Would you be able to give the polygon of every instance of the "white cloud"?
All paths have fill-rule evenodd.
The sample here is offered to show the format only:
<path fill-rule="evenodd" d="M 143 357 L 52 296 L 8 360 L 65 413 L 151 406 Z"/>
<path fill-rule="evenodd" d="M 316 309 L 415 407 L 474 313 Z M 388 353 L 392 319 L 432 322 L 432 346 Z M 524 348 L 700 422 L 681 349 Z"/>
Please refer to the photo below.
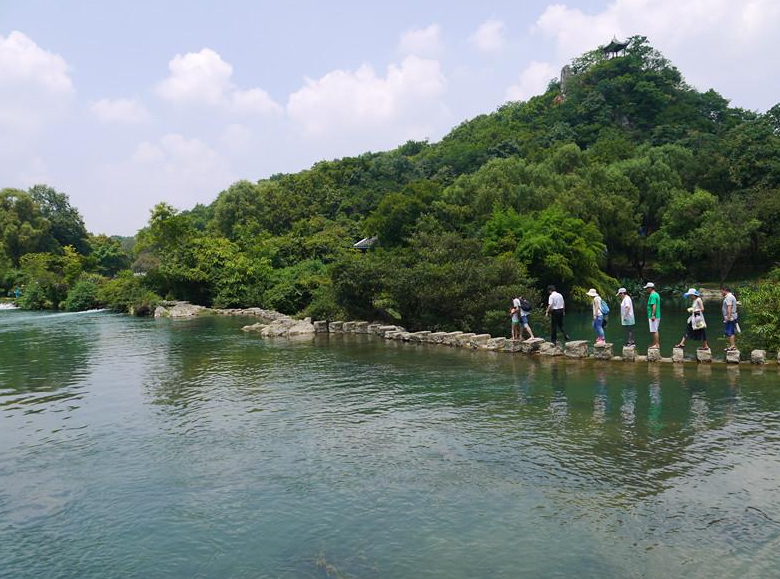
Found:
<path fill-rule="evenodd" d="M 97 117 L 101 122 L 112 123 L 116 123 L 135 124 L 147 122 L 150 117 L 149 113 L 142 103 L 134 99 L 118 98 L 120 99 L 112 99 L 104 98 L 90 104 L 90 109 Z"/>
<path fill-rule="evenodd" d="M 159 95 L 172 102 L 217 105 L 224 99 L 224 93 L 230 90 L 231 86 L 232 66 L 223 60 L 219 54 L 207 47 L 196 53 L 178 54 L 169 62 L 168 66 L 170 73 L 169 77 L 159 83 L 156 89 Z"/>
<path fill-rule="evenodd" d="M 87 223 L 98 223 L 111 232 L 130 233 L 148 218 L 149 209 L 159 202 L 164 200 L 179 208 L 191 208 L 194 204 L 211 202 L 219 191 L 235 179 L 228 161 L 205 142 L 197 138 L 189 138 L 172 132 L 155 141 L 145 141 L 139 144 L 128 160 L 105 165 L 96 172 L 103 191 L 109 191 L 113 193 L 96 199 L 82 208 Z"/>
<path fill-rule="evenodd" d="M 546 89 L 550 80 L 558 77 L 558 73 L 557 69 L 548 63 L 544 62 L 532 61 L 521 73 L 518 82 L 507 89 L 506 98 L 511 101 L 522 100 L 526 100 L 533 96 L 543 93 Z"/>
<path fill-rule="evenodd" d="M 245 153 L 249 150 L 254 143 L 254 136 L 251 130 L 247 127 L 241 124 L 234 123 L 227 126 L 220 136 L 220 141 L 222 145 L 232 152 Z"/>
<path fill-rule="evenodd" d="M 282 107 L 272 99 L 267 92 L 259 88 L 245 90 L 235 90 L 232 95 L 232 109 L 239 113 L 274 114 L 282 112 Z"/>
<path fill-rule="evenodd" d="M 201 51 L 175 55 L 168 65 L 170 73 L 168 77 L 159 83 L 156 88 L 157 94 L 168 101 L 178 104 L 222 107 L 226 110 L 244 114 L 268 114 L 281 112 L 281 106 L 272 99 L 267 92 L 260 88 L 241 90 L 234 85 L 231 79 L 233 71 L 232 65 L 223 60 L 219 54 L 210 48 L 203 48 Z"/>
<path fill-rule="evenodd" d="M 504 22 L 494 19 L 489 19 L 481 24 L 473 34 L 469 37 L 469 41 L 480 51 L 485 53 L 498 52 L 504 47 L 506 41 L 505 36 L 505 26 Z"/>
<path fill-rule="evenodd" d="M 737 2 L 730 0 L 614 0 L 601 11 L 590 14 L 563 4 L 554 4 L 547 7 L 531 30 L 554 40 L 560 64 L 585 51 L 606 43 L 614 36 L 622 38 L 637 34 L 646 35 L 651 44 L 662 51 L 677 64 L 692 84 L 704 89 L 712 86 L 730 97 L 755 103 L 756 99 L 751 93 L 757 75 L 766 75 L 766 60 L 755 55 L 780 54 L 780 3 L 775 0 L 748 0 Z M 770 79 L 770 90 L 762 98 L 768 106 L 777 98 L 771 88 L 778 86 L 778 80 Z"/>
<path fill-rule="evenodd" d="M 407 55 L 428 56 L 436 56 L 442 53 L 444 48 L 441 38 L 441 31 L 438 24 L 432 24 L 427 27 L 419 29 L 411 29 L 402 34 L 399 40 L 398 48 L 401 54 Z"/>
<path fill-rule="evenodd" d="M 25 130 L 34 130 L 41 127 L 48 121 L 62 114 L 69 104 L 75 91 L 69 73 L 69 67 L 63 57 L 41 48 L 32 39 L 20 32 L 14 31 L 5 37 L 0 34 L 0 126 Z"/>
<path fill-rule="evenodd" d="M 400 65 L 393 64 L 389 66 L 385 77 L 378 76 L 370 65 L 363 65 L 357 71 L 334 70 L 317 80 L 307 79 L 304 87 L 290 95 L 287 106 L 288 115 L 304 128 L 305 132 L 312 135 L 320 135 L 329 131 L 360 130 L 377 128 L 394 123 L 420 119 L 431 106 L 439 104 L 438 98 L 446 91 L 447 83 L 438 61 L 423 59 L 416 56 L 407 56 Z"/>

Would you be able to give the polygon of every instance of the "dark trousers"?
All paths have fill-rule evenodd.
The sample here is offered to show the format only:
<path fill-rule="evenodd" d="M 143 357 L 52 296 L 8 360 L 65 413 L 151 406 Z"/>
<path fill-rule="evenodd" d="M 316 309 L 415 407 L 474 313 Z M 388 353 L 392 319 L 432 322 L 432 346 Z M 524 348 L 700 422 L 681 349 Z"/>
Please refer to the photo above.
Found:
<path fill-rule="evenodd" d="M 566 335 L 563 324 L 564 318 L 564 309 L 553 309 L 550 314 L 551 318 L 551 341 L 556 344 L 557 340 L 557 331 L 559 330 L 565 337 Z"/>

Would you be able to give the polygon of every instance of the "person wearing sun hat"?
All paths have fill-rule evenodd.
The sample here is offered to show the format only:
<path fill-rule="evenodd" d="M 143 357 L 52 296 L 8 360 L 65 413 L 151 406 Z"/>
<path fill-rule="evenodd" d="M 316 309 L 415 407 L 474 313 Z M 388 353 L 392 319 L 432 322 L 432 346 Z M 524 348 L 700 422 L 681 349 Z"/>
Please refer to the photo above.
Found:
<path fill-rule="evenodd" d="M 596 344 L 605 343 L 605 336 L 603 327 L 604 323 L 604 315 L 602 305 L 602 299 L 595 288 L 591 288 L 586 294 L 593 299 L 592 305 L 593 323 L 593 327 L 597 335 Z"/>
<path fill-rule="evenodd" d="M 632 346 L 635 344 L 634 339 L 634 333 L 635 319 L 634 308 L 632 299 L 625 288 L 621 286 L 616 295 L 617 297 L 621 298 L 620 311 L 621 319 L 621 323 L 624 328 L 626 333 L 625 344 L 627 346 Z"/>
<path fill-rule="evenodd" d="M 660 344 L 659 329 L 661 317 L 661 309 L 660 296 L 656 290 L 653 282 L 647 282 L 643 289 L 649 289 L 649 293 L 647 305 L 647 313 L 650 332 L 653 338 L 652 348 L 660 348 Z"/>
<path fill-rule="evenodd" d="M 709 349 L 706 332 L 706 322 L 703 315 L 704 307 L 703 301 L 700 296 L 700 292 L 694 288 L 691 288 L 683 294 L 683 298 L 692 298 L 691 307 L 687 309 L 691 314 L 687 320 L 686 331 L 681 340 L 675 347 L 678 348 L 684 348 L 687 339 L 697 340 L 702 342 L 700 349 L 705 350 Z"/>

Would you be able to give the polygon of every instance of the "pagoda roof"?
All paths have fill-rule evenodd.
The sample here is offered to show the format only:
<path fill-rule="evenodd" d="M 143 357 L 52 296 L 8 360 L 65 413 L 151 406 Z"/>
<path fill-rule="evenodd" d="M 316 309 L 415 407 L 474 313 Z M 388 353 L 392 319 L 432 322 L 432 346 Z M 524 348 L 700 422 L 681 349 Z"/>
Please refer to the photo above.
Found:
<path fill-rule="evenodd" d="M 603 52 L 608 53 L 615 53 L 624 50 L 628 47 L 629 43 L 628 41 L 622 42 L 613 37 L 609 44 L 603 47 Z"/>

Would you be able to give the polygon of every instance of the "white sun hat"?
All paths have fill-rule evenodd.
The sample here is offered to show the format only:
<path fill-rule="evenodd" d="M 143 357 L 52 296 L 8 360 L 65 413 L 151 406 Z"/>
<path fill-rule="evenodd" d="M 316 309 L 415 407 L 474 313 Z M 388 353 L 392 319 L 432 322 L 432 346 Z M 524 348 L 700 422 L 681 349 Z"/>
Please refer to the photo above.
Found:
<path fill-rule="evenodd" d="M 592 288 L 587 292 L 586 296 L 587 295 L 590 297 L 597 297 L 598 295 L 598 293 L 596 289 Z"/>
<path fill-rule="evenodd" d="M 645 286 L 644 285 L 644 289 L 655 288 L 655 284 L 652 282 L 647 282 Z"/>

